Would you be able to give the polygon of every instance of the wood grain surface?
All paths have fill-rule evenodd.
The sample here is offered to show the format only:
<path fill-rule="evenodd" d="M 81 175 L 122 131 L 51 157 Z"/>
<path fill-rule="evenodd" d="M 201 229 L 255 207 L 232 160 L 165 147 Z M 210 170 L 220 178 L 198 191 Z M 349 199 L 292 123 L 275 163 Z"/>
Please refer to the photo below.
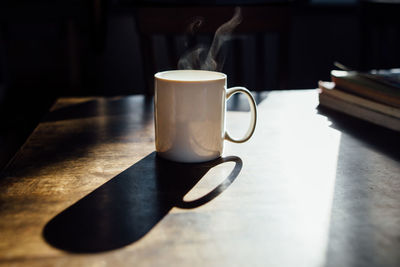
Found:
<path fill-rule="evenodd" d="M 243 144 L 226 143 L 223 157 L 215 161 L 199 164 L 180 164 L 159 159 L 154 152 L 153 101 L 142 96 L 107 98 L 60 98 L 3 172 L 0 179 L 0 266 L 400 266 L 400 145 L 399 134 L 337 113 L 317 108 L 317 90 L 300 90 L 259 93 L 255 95 L 258 103 L 259 116 L 256 132 L 251 140 Z M 227 117 L 227 128 L 233 136 L 242 134 L 247 128 L 249 116 L 244 99 L 238 98 L 231 100 Z"/>

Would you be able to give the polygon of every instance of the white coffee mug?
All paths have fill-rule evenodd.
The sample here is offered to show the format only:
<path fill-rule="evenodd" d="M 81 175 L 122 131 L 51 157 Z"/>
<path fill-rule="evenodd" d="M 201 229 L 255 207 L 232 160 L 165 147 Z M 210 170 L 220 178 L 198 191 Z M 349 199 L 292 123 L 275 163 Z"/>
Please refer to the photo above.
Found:
<path fill-rule="evenodd" d="M 250 92 L 245 87 L 235 87 L 227 89 L 227 77 L 224 73 L 199 70 L 174 70 L 155 73 L 155 135 L 156 151 L 160 157 L 174 161 L 191 163 L 208 161 L 220 157 L 223 151 L 224 140 L 240 143 L 247 141 L 252 135 L 255 129 L 257 113 L 255 102 Z M 235 93 L 244 93 L 250 103 L 251 121 L 248 131 L 242 139 L 233 139 L 225 130 L 226 101 Z"/>

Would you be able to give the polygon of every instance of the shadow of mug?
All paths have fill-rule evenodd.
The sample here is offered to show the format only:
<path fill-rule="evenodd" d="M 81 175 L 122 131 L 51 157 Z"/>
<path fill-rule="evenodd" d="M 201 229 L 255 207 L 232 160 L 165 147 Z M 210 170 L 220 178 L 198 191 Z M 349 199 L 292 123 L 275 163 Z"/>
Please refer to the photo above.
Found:
<path fill-rule="evenodd" d="M 71 252 L 80 253 L 107 251 L 125 246 L 138 240 L 151 230 L 173 207 L 188 208 L 195 208 L 208 202 L 220 194 L 235 180 L 242 168 L 242 162 L 240 158 L 235 156 L 226 157 L 203 163 L 191 164 L 168 161 L 160 158 L 153 152 L 57 215 L 47 223 L 43 230 L 43 237 L 48 243 L 57 248 Z M 225 162 L 235 162 L 234 168 L 221 184 L 202 197 L 188 202 L 183 200 L 184 197 L 210 169 Z"/>

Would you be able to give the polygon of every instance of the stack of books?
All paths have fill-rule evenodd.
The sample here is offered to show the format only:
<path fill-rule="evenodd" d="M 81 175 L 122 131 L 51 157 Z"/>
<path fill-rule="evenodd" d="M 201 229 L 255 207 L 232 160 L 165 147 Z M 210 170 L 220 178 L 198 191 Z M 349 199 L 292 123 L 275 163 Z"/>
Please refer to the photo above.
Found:
<path fill-rule="evenodd" d="M 331 82 L 319 81 L 318 85 L 320 90 L 319 99 L 320 105 L 349 115 L 393 130 L 400 131 L 400 69 L 392 69 L 388 70 L 381 70 L 377 71 L 363 72 L 344 70 L 335 70 L 331 71 Z"/>

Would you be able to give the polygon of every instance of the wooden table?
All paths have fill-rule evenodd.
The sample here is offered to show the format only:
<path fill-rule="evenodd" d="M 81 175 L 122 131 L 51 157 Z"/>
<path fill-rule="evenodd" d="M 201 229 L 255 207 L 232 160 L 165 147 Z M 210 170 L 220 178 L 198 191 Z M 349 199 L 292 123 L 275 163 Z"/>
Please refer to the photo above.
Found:
<path fill-rule="evenodd" d="M 261 92 L 256 95 L 259 113 L 257 129 L 252 139 L 244 144 L 226 143 L 223 159 L 201 164 L 179 164 L 158 159 L 155 154 L 152 101 L 140 96 L 112 98 L 60 98 L 3 172 L 0 182 L 0 266 L 11 266 L 261 266 L 400 266 L 400 134 L 336 113 L 317 109 L 317 90 Z M 230 100 L 230 111 L 227 117 L 227 127 L 235 136 L 245 131 L 249 116 L 242 98 Z"/>

